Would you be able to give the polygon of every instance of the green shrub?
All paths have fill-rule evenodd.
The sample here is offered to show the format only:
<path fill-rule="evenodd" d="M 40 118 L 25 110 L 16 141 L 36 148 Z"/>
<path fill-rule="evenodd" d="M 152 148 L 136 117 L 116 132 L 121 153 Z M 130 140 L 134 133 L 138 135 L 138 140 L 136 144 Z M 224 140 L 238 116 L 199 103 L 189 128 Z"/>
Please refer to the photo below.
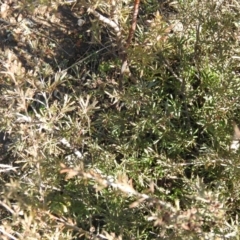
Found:
<path fill-rule="evenodd" d="M 0 231 L 4 239 L 171 239 L 239 239 L 239 152 L 229 152 L 232 130 L 230 121 L 239 119 L 239 14 L 240 8 L 236 2 L 206 1 L 141 1 L 134 38 L 128 43 L 129 30 L 131 26 L 133 1 L 120 1 L 114 8 L 114 2 L 77 2 L 38 1 L 38 7 L 28 1 L 2 5 L 1 14 L 8 27 L 8 33 L 1 51 L 1 130 L 8 134 L 11 143 L 2 142 L 1 183 L 1 224 Z M 130 72 L 120 72 L 125 59 Z M 75 26 L 79 17 L 87 21 L 81 26 Z M 26 20 L 33 20 L 34 28 Z"/>

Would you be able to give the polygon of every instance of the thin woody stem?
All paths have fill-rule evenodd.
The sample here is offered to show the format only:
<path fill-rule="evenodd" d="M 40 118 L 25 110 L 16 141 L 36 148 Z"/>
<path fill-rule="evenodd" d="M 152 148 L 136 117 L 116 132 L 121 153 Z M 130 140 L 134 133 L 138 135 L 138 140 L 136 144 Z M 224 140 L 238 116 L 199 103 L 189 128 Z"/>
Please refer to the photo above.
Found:
<path fill-rule="evenodd" d="M 123 40 L 120 27 L 119 26 L 116 22 L 102 15 L 98 12 L 95 10 L 89 7 L 88 12 L 92 14 L 100 21 L 106 24 L 112 28 L 114 30 L 116 38 L 118 49 L 119 47 L 119 54 L 121 59 L 123 59 L 123 57 L 125 54 L 125 49 Z"/>
<path fill-rule="evenodd" d="M 111 27 L 114 31 L 116 35 L 117 38 L 121 37 L 121 30 L 118 25 L 117 23 L 116 23 L 112 20 L 106 17 L 105 17 L 95 10 L 91 8 L 90 9 L 89 7 L 88 12 L 92 14 L 100 21 L 106 24 Z"/>
<path fill-rule="evenodd" d="M 129 30 L 129 33 L 127 41 L 127 47 L 129 47 L 129 45 L 130 45 L 136 29 L 137 22 L 137 18 L 139 10 L 140 0 L 135 0 L 134 3 L 134 8 L 133 13 L 132 22 L 131 26 Z"/>
<path fill-rule="evenodd" d="M 122 62 L 121 70 L 120 75 L 120 86 L 122 83 L 123 75 L 128 72 L 129 74 L 129 68 L 128 57 L 126 49 L 130 46 L 136 29 L 137 22 L 137 18 L 139 10 L 140 0 L 134 0 L 134 5 L 132 21 L 131 27 L 129 28 L 129 32 L 128 37 L 125 45 L 121 32 L 121 29 L 118 24 L 118 23 L 114 21 L 115 19 L 112 20 L 106 17 L 105 17 L 95 10 L 96 9 L 90 8 L 89 7 L 88 12 L 92 14 L 100 21 L 106 24 L 111 27 L 114 31 L 116 35 L 117 47 L 118 45 L 119 51 L 119 57 L 121 58 Z M 113 11 L 116 7 L 115 3 L 116 4 L 114 0 L 110 1 L 113 5 Z M 130 76 L 131 80 L 132 78 L 135 83 L 135 80 Z"/>
<path fill-rule="evenodd" d="M 131 44 L 136 28 L 137 22 L 137 18 L 139 10 L 140 0 L 135 0 L 134 3 L 134 7 L 132 21 L 131 27 L 129 28 L 129 32 L 126 44 L 125 50 L 125 54 L 123 56 L 122 60 L 121 75 L 121 79 L 122 79 L 124 74 L 128 72 L 129 74 L 130 72 L 129 67 L 128 58 L 126 50 Z M 135 84 L 136 80 L 130 75 L 130 78 Z"/>
<path fill-rule="evenodd" d="M 117 0 L 110 0 L 110 8 L 111 6 L 110 12 L 110 16 L 113 21 L 117 24 L 118 24 L 118 13 L 117 15 L 118 11 L 117 12 L 118 8 L 118 5 L 116 1 Z"/>

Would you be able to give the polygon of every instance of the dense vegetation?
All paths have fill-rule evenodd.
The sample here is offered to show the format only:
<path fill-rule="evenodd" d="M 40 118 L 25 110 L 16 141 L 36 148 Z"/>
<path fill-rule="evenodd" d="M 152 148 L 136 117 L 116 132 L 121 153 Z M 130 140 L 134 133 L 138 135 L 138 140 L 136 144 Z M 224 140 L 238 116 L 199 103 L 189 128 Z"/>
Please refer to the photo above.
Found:
<path fill-rule="evenodd" d="M 240 55 L 240 4 L 235 0 L 222 1 L 212 0 L 151 0 L 87 1 L 51 1 L 5 0 L 0 5 L 0 51 L 1 131 L 0 186 L 1 190 L 0 209 L 0 239 L 183 239 L 239 239 L 240 171 L 239 153 L 228 150 L 232 133 L 232 121 L 240 122 Z"/>

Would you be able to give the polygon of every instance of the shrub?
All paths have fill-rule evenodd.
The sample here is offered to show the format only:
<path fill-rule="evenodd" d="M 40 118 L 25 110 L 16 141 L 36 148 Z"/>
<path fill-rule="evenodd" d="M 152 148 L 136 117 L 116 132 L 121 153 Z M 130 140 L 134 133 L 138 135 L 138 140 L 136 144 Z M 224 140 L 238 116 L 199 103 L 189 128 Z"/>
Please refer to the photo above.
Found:
<path fill-rule="evenodd" d="M 1 232 L 3 239 L 224 239 L 239 239 L 239 185 L 239 153 L 229 151 L 231 120 L 238 121 L 239 111 L 239 7 L 236 2 L 212 1 L 136 1 L 66 2 L 54 1 L 48 2 L 8 1 L 1 6 L 2 23 L 1 76 L 1 139 L 2 144 L 1 183 Z"/>

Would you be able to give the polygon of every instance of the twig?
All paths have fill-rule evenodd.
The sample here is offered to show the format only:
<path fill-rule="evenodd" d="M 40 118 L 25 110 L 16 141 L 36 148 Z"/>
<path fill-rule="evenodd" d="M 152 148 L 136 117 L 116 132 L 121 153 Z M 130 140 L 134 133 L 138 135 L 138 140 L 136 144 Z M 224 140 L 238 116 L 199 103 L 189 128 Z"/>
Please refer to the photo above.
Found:
<path fill-rule="evenodd" d="M 110 19 L 104 16 L 95 10 L 96 9 L 90 8 L 88 9 L 88 13 L 90 13 L 94 15 L 98 20 L 106 24 L 112 28 L 114 30 L 120 59 L 122 60 L 122 64 L 120 74 L 120 86 L 121 88 L 123 76 L 127 73 L 130 73 L 129 69 L 128 57 L 126 49 L 131 45 L 132 39 L 134 35 L 136 29 L 137 19 L 139 8 L 140 0 L 135 0 L 134 3 L 134 7 L 132 21 L 131 27 L 130 27 L 126 45 L 121 33 L 121 29 L 116 19 L 116 4 L 115 0 L 111 0 L 111 7 L 112 7 L 111 11 L 111 15 L 112 19 Z M 131 73 L 130 77 L 133 82 L 135 82 L 135 80 L 131 77 Z"/>
<path fill-rule="evenodd" d="M 75 66 L 76 66 L 82 63 L 97 53 L 99 53 L 108 48 L 109 47 L 111 46 L 109 45 L 105 47 L 100 49 L 100 50 L 97 51 L 85 57 L 86 58 L 79 59 L 74 63 L 70 66 L 62 70 L 62 72 L 63 72 L 67 71 Z"/>
<path fill-rule="evenodd" d="M 10 239 L 15 240 L 19 240 L 16 238 L 11 234 L 5 231 L 3 226 L 0 226 L 0 233 L 1 233 L 6 236 Z M 6 204 L 4 202 L 0 201 L 0 205 L 3 207 L 13 215 L 18 215 L 15 211 Z M 15 234 L 21 237 L 21 235 L 17 232 L 15 232 Z"/>
<path fill-rule="evenodd" d="M 65 226 L 66 228 L 71 229 L 78 232 L 79 234 L 84 235 L 88 239 L 108 239 L 110 238 L 106 238 L 104 235 L 97 233 L 99 234 L 94 234 L 93 231 L 87 231 L 81 228 L 80 228 L 72 223 L 73 222 L 68 222 L 66 218 L 65 220 L 64 217 L 61 218 L 54 215 L 48 212 L 45 212 L 50 218 L 56 221 L 56 222 L 61 224 Z"/>
<path fill-rule="evenodd" d="M 135 83 L 136 81 L 131 75 L 129 67 L 127 51 L 126 51 L 129 46 L 131 45 L 132 39 L 134 35 L 136 28 L 137 23 L 137 19 L 139 8 L 140 0 L 135 0 L 134 3 L 134 7 L 132 21 L 131 27 L 129 28 L 129 32 L 126 45 L 126 50 L 125 48 L 124 53 L 122 59 L 122 63 L 120 79 L 120 83 L 122 82 L 123 76 L 127 73 L 128 73 L 131 80 L 131 81 Z"/>
<path fill-rule="evenodd" d="M 114 30 L 117 44 L 119 52 L 119 55 L 121 59 L 125 58 L 126 52 L 124 45 L 126 45 L 125 44 L 122 37 L 121 30 L 118 24 L 114 21 L 106 17 L 105 17 L 95 10 L 89 7 L 88 12 L 93 14 L 98 20 L 106 24 L 112 28 Z"/>
<path fill-rule="evenodd" d="M 131 196 L 136 196 L 142 199 L 143 200 L 150 200 L 154 202 L 156 202 L 163 207 L 172 211 L 173 212 L 175 212 L 175 208 L 170 204 L 159 199 L 154 198 L 146 194 L 143 194 L 136 191 L 130 184 L 126 182 L 122 182 L 118 181 L 118 182 L 114 181 L 114 177 L 112 176 L 105 176 L 100 169 L 91 169 L 87 172 L 77 169 L 77 170 L 70 168 L 66 168 L 63 165 L 63 169 L 59 172 L 63 173 L 67 173 L 68 174 L 68 178 L 70 178 L 74 176 L 79 175 L 83 176 L 85 178 L 94 180 L 103 186 L 110 187 L 115 188 L 113 189 L 118 189 L 122 192 L 127 194 Z M 69 148 L 73 148 L 69 142 L 64 138 L 60 141 L 60 142 Z M 82 155 L 78 150 L 73 152 L 80 159 L 82 159 Z"/>
<path fill-rule="evenodd" d="M 139 10 L 140 0 L 135 0 L 134 4 L 134 8 L 133 13 L 132 22 L 131 26 L 129 30 L 129 34 L 128 36 L 127 43 L 126 47 L 128 48 L 130 45 L 136 29 L 137 22 L 137 18 Z"/>
<path fill-rule="evenodd" d="M 88 13 L 90 13 L 94 15 L 98 20 L 106 24 L 111 27 L 114 31 L 116 35 L 117 38 L 120 38 L 121 36 L 121 30 L 118 25 L 117 23 L 116 23 L 112 20 L 102 15 L 98 12 L 95 10 L 91 8 L 89 8 L 88 11 Z"/>
<path fill-rule="evenodd" d="M 14 210 L 11 209 L 8 205 L 1 201 L 0 202 L 1 207 L 2 206 L 13 215 L 15 215 L 16 214 Z"/>
<path fill-rule="evenodd" d="M 118 10 L 117 12 L 118 8 L 117 5 L 116 0 L 110 0 L 110 8 L 111 6 L 110 12 L 110 16 L 113 21 L 117 24 L 118 24 Z"/>
<path fill-rule="evenodd" d="M 14 240 L 19 240 L 16 238 L 11 234 L 7 232 L 3 229 L 4 228 L 0 226 L 0 232 L 4 235 L 8 237 L 9 239 Z"/>

